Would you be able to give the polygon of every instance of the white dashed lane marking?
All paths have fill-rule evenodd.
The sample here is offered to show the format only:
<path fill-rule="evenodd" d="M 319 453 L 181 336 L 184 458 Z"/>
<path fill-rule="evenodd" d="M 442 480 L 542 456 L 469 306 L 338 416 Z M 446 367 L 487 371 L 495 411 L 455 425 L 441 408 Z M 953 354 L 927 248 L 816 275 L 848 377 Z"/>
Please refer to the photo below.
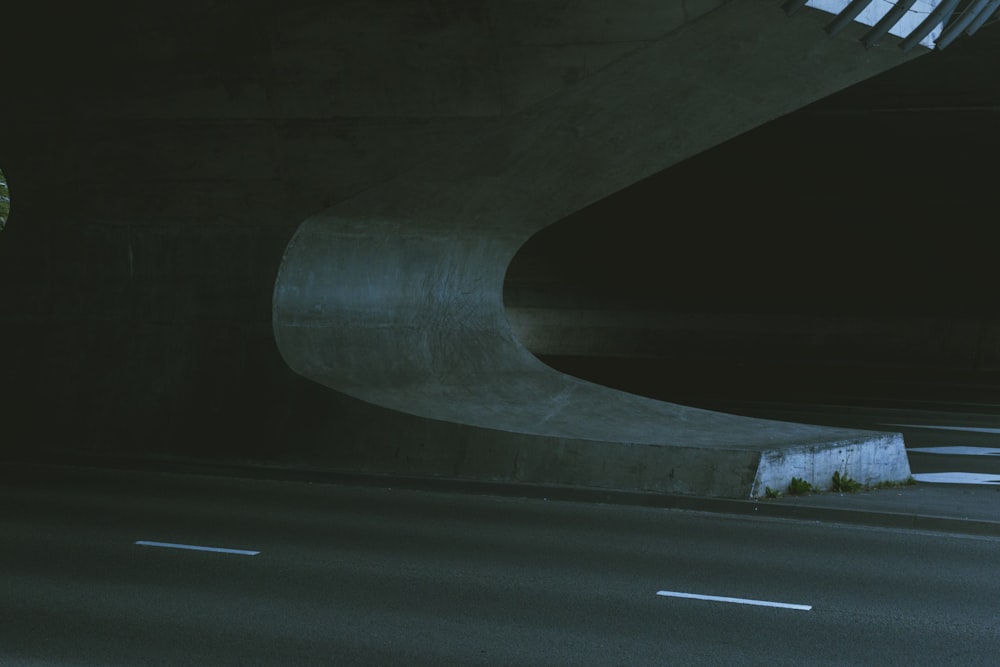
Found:
<path fill-rule="evenodd" d="M 728 597 L 686 593 L 671 591 L 657 591 L 658 596 L 730 603 L 747 605 L 771 607 L 807 611 L 812 609 L 812 605 L 806 605 L 750 599 Z"/>
<path fill-rule="evenodd" d="M 135 542 L 136 545 L 142 546 L 157 547 L 220 553 L 239 555 L 254 556 L 260 553 L 259 551 L 226 548 L 185 544 L 172 543 L 149 541 L 140 540 Z"/>

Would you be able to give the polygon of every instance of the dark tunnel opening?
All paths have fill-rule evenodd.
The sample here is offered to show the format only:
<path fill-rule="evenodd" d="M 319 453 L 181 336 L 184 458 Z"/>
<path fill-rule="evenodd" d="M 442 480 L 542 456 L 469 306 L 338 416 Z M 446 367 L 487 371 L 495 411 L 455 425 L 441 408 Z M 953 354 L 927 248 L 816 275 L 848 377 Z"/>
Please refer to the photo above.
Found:
<path fill-rule="evenodd" d="M 644 180 L 539 232 L 522 247 L 509 267 L 503 295 L 510 320 L 527 347 L 548 365 L 582 378 L 670 401 L 696 404 L 722 400 L 815 400 L 868 403 L 895 400 L 995 400 L 1000 394 L 998 346 L 1000 301 L 993 296 L 995 265 L 990 242 L 990 176 L 982 166 L 996 150 L 996 140 L 976 133 L 994 119 L 991 111 L 975 110 L 943 117 L 932 109 L 893 112 L 829 113 L 821 103 L 757 129 Z"/>

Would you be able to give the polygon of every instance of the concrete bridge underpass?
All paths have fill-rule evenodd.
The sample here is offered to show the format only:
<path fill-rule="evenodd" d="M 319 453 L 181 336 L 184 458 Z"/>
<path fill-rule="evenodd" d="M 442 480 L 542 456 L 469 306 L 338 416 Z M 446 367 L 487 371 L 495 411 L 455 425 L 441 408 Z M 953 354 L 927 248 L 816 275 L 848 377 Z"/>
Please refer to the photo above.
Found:
<path fill-rule="evenodd" d="M 358 471 L 751 498 L 798 477 L 826 489 L 835 471 L 866 484 L 904 480 L 910 473 L 900 434 L 837 429 L 744 418 L 649 399 L 574 378 L 545 366 L 525 348 L 504 312 L 503 287 L 506 270 L 519 248 L 538 231 L 603 197 L 748 130 L 945 44 L 959 30 L 975 29 L 996 10 L 996 3 L 978 3 L 955 15 L 956 3 L 897 3 L 873 17 L 874 3 L 738 1 L 707 9 L 662 37 L 457 148 L 305 220 L 288 246 L 274 289 L 274 332 L 284 359 L 297 373 L 378 407 L 372 414 L 380 433 L 340 462 Z"/>

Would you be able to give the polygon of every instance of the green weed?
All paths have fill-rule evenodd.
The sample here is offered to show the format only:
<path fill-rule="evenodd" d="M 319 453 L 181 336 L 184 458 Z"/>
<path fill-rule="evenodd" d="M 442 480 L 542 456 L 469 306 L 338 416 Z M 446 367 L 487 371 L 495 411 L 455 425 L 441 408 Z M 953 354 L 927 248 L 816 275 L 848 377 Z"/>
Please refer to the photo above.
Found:
<path fill-rule="evenodd" d="M 853 492 L 862 488 L 862 484 L 845 475 L 841 475 L 839 471 L 834 471 L 832 478 L 832 490 L 840 492 Z"/>
<path fill-rule="evenodd" d="M 801 495 L 812 492 L 814 488 L 809 482 L 797 477 L 793 477 L 788 488 L 788 493 L 791 495 Z"/>

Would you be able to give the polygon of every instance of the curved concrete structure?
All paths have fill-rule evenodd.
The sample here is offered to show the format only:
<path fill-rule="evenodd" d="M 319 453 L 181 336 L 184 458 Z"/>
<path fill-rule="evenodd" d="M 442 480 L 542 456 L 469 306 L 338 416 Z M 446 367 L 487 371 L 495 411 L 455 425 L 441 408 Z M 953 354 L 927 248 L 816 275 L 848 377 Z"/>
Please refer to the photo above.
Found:
<path fill-rule="evenodd" d="M 435 156 L 423 166 L 306 220 L 289 244 L 274 288 L 274 332 L 284 360 L 297 372 L 331 388 L 389 410 L 438 423 L 441 474 L 497 480 L 737 497 L 757 496 L 798 476 L 823 489 L 836 470 L 864 483 L 902 480 L 910 475 L 901 436 L 741 418 L 647 399 L 565 376 L 542 364 L 517 341 L 505 316 L 502 294 L 505 270 L 519 247 L 536 231 L 613 192 L 725 140 L 910 58 L 896 50 L 864 50 L 852 34 L 829 40 L 822 31 L 829 16 L 809 11 L 787 18 L 775 1 L 744 0 L 728 3 L 651 46 L 635 52 L 453 154 Z M 461 441 L 461 456 L 449 451 L 447 423 Z M 406 468 L 384 469 L 386 457 L 374 456 L 376 472 L 407 474 Z M 408 446 L 407 433 L 401 432 L 383 447 Z M 476 464 L 462 465 L 466 449 L 475 450 Z"/>

